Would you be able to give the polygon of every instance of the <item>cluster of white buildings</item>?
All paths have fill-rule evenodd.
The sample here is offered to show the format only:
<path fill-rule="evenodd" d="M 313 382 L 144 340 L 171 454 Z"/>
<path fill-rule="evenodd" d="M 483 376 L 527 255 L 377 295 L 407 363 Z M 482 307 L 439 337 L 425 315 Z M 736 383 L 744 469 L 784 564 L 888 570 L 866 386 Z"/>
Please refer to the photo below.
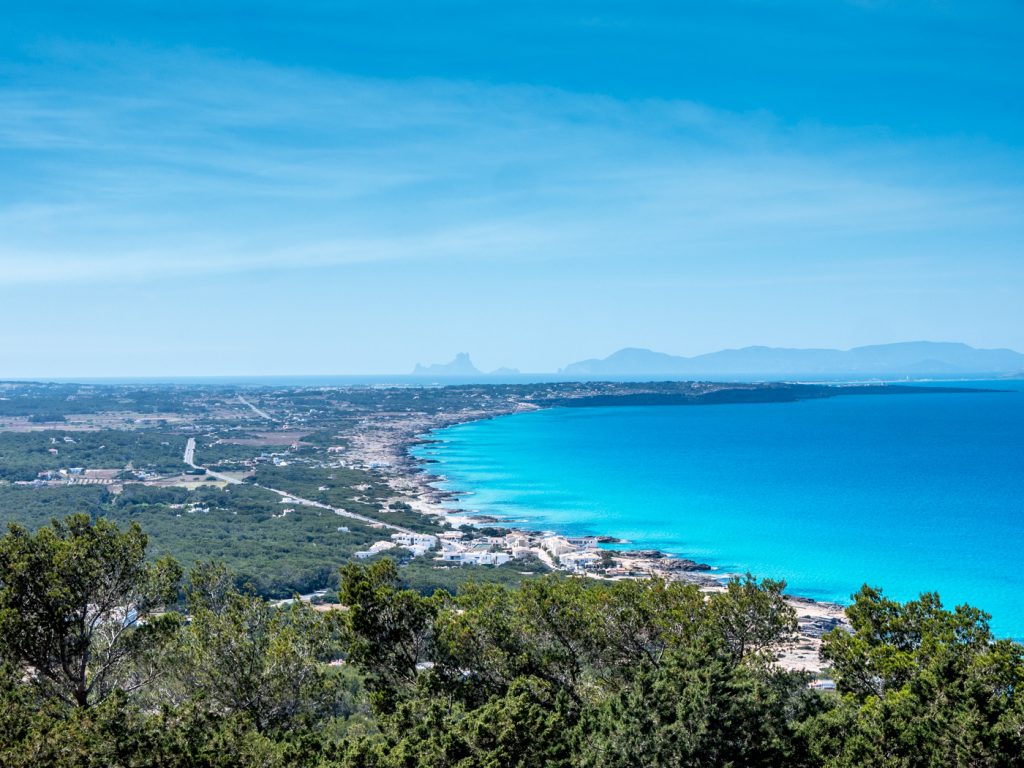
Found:
<path fill-rule="evenodd" d="M 596 539 L 589 537 L 568 537 L 552 535 L 543 537 L 540 541 L 540 546 L 558 566 L 564 569 L 576 572 L 581 572 L 595 568 L 602 563 L 602 557 L 598 548 Z"/>
<path fill-rule="evenodd" d="M 500 551 L 496 545 L 495 537 L 488 537 L 472 540 L 464 540 L 465 536 L 461 531 L 448 531 L 439 535 L 441 553 L 436 559 L 443 562 L 462 565 L 500 565 L 512 559 L 512 555 L 506 551 Z"/>
<path fill-rule="evenodd" d="M 498 566 L 511 561 L 535 557 L 552 567 L 579 573 L 590 572 L 604 563 L 596 539 L 589 537 L 577 538 L 552 535 L 540 536 L 519 532 L 511 532 L 506 535 L 469 538 L 461 531 L 447 531 L 438 535 L 399 532 L 392 535 L 389 540 L 378 541 L 366 549 L 354 553 L 355 558 L 364 559 L 397 548 L 404 548 L 417 557 L 439 548 L 435 561 L 456 565 L 481 565 Z"/>
<path fill-rule="evenodd" d="M 100 485 L 109 486 L 113 485 L 123 470 L 117 469 L 88 469 L 81 467 L 69 467 L 56 470 L 47 470 L 39 472 L 34 480 L 26 481 L 15 481 L 16 485 L 39 487 L 54 485 Z"/>
<path fill-rule="evenodd" d="M 484 537 L 466 540 L 461 531 L 450 531 L 440 534 L 441 553 L 437 559 L 443 562 L 465 565 L 499 565 L 514 560 L 536 557 L 552 566 L 576 572 L 582 572 L 596 567 L 601 564 L 602 558 L 595 538 L 572 538 L 557 536 L 534 536 L 521 532 L 512 532 L 503 536 Z"/>
<path fill-rule="evenodd" d="M 401 532 L 392 534 L 391 539 L 395 544 L 408 550 L 415 556 L 420 556 L 425 554 L 436 547 L 438 540 L 437 536 L 426 534 L 407 533 Z"/>
<path fill-rule="evenodd" d="M 511 561 L 511 556 L 508 552 L 493 551 L 490 545 L 484 543 L 474 545 L 465 549 L 445 549 L 437 559 L 443 562 L 465 565 L 499 565 Z"/>
<path fill-rule="evenodd" d="M 408 550 L 415 556 L 420 556 L 435 548 L 438 541 L 438 537 L 427 534 L 418 534 L 410 532 L 400 532 L 392 535 L 390 540 L 381 540 L 374 543 L 366 550 L 354 552 L 354 558 L 364 559 L 388 550 L 396 548 L 402 548 Z"/>

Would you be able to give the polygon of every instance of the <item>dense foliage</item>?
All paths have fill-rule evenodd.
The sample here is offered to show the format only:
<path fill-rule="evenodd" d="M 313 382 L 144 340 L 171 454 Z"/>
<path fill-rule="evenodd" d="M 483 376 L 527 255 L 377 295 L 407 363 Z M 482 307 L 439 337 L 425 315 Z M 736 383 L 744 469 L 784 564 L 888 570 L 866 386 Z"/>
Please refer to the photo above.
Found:
<path fill-rule="evenodd" d="M 339 587 L 343 609 L 321 612 L 298 600 L 274 605 L 243 589 L 222 565 L 199 563 L 184 579 L 173 560 L 147 561 L 142 530 L 78 516 L 32 533 L 15 525 L 0 541 L 0 766 L 219 766 L 422 767 L 815 766 L 1008 766 L 1024 764 L 1024 647 L 991 638 L 985 614 L 965 606 L 948 612 L 933 594 L 901 605 L 866 587 L 849 610 L 852 631 L 835 630 L 822 648 L 839 691 L 814 691 L 804 675 L 782 671 L 773 664 L 777 647 L 791 637 L 796 623 L 778 582 L 735 579 L 721 592 L 705 596 L 695 586 L 654 580 L 607 583 L 542 576 L 514 588 L 484 583 L 426 596 L 401 584 L 401 572 L 390 559 L 344 567 Z"/>
<path fill-rule="evenodd" d="M 355 552 L 382 538 L 381 532 L 365 524 L 311 508 L 282 504 L 279 496 L 250 485 L 237 485 L 222 489 L 211 484 L 191 490 L 180 487 L 156 487 L 129 483 L 119 495 L 110 494 L 101 486 L 32 487 L 0 485 L 0 509 L 7 520 L 35 530 L 77 508 L 94 516 L 102 515 L 122 526 L 137 523 L 148 533 L 150 555 L 171 555 L 186 568 L 211 559 L 225 563 L 238 577 L 239 582 L 250 584 L 256 592 L 267 597 L 289 597 L 293 591 L 305 593 L 337 585 L 338 567 Z"/>
<path fill-rule="evenodd" d="M 186 568 L 211 559 L 225 564 L 244 583 L 264 597 L 280 598 L 338 587 L 339 566 L 375 542 L 388 537 L 388 533 L 366 523 L 312 507 L 283 503 L 280 496 L 250 482 L 225 487 L 209 481 L 193 488 L 126 483 L 119 494 L 109 493 L 105 486 L 87 485 L 40 487 L 0 483 L 0 520 L 17 523 L 34 530 L 77 511 L 108 518 L 120 525 L 137 523 L 148 533 L 151 556 L 171 555 Z M 257 477 L 268 485 L 357 513 L 427 533 L 440 530 L 434 521 L 394 498 L 379 478 L 368 472 L 347 468 L 317 468 L 293 464 L 286 468 L 262 468 Z M 462 568 L 439 565 L 432 554 L 405 563 L 404 580 L 425 595 L 440 587 L 454 593 L 462 583 L 472 579 L 515 585 L 535 572 L 548 570 L 535 562 L 516 561 L 499 567 Z M 395 551 L 392 556 L 408 559 L 409 554 Z"/>
<path fill-rule="evenodd" d="M 128 465 L 137 470 L 176 472 L 188 469 L 181 460 L 185 439 L 179 435 L 151 430 L 130 430 L 106 429 L 99 431 L 66 431 L 48 430 L 33 432 L 16 432 L 0 431 L 0 480 L 21 481 L 35 480 L 39 472 L 60 470 L 69 467 L 87 467 L 122 470 Z"/>

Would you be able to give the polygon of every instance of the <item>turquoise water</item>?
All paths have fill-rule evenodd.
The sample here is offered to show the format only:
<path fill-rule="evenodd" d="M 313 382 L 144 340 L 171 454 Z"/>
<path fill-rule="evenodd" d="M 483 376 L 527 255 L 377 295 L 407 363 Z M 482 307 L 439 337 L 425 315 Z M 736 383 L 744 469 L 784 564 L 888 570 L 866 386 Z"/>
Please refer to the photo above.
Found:
<path fill-rule="evenodd" d="M 440 462 L 430 468 L 446 477 L 438 486 L 471 493 L 461 500 L 461 507 L 501 516 L 526 527 L 576 534 L 607 534 L 709 563 L 727 572 L 746 571 L 787 580 L 793 593 L 844 603 L 865 582 L 881 587 L 891 596 L 906 600 L 925 590 L 937 590 L 948 605 L 967 601 L 993 614 L 993 628 L 1002 635 L 1024 636 L 1024 382 L 993 382 L 1009 393 L 849 396 L 795 403 L 668 407 L 554 409 L 459 425 L 433 434 L 444 442 L 421 446 L 416 454 Z"/>

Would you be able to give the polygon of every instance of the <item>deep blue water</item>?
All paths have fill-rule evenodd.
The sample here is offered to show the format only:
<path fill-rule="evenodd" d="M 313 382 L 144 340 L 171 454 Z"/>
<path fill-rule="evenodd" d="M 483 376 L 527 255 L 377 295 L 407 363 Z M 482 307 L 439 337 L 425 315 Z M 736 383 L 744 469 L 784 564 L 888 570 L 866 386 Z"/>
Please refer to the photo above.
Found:
<path fill-rule="evenodd" d="M 418 448 L 418 455 L 441 462 L 431 468 L 447 477 L 439 486 L 472 493 L 462 499 L 462 507 L 503 516 L 529 527 L 575 534 L 608 534 L 710 563 L 725 571 L 784 578 L 794 593 L 843 603 L 865 582 L 882 587 L 888 595 L 906 600 L 923 591 L 938 591 L 948 606 L 966 601 L 993 614 L 992 626 L 1000 634 L 1024 638 L 1024 381 L 990 383 L 1009 393 L 848 396 L 794 403 L 701 406 L 554 409 L 459 425 L 434 434 L 445 442 Z"/>

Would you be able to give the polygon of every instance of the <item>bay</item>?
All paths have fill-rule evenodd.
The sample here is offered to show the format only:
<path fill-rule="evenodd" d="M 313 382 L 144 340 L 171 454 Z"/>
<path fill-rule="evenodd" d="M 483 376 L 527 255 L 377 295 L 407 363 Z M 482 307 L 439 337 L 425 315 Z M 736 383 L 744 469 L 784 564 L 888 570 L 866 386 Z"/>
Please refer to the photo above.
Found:
<path fill-rule="evenodd" d="M 865 582 L 883 588 L 887 595 L 904 600 L 935 590 L 949 606 L 967 601 L 993 614 L 992 626 L 1000 635 L 1024 636 L 1024 381 L 972 382 L 1005 392 L 838 397 L 804 402 L 675 407 L 558 408 L 457 425 L 431 434 L 441 442 L 418 447 L 415 454 L 439 462 L 430 468 L 444 477 L 438 487 L 467 492 L 461 507 L 505 518 L 512 525 L 576 535 L 605 534 L 628 539 L 632 546 L 652 548 L 707 562 L 723 572 L 745 572 L 785 579 L 794 594 L 842 603 Z"/>

